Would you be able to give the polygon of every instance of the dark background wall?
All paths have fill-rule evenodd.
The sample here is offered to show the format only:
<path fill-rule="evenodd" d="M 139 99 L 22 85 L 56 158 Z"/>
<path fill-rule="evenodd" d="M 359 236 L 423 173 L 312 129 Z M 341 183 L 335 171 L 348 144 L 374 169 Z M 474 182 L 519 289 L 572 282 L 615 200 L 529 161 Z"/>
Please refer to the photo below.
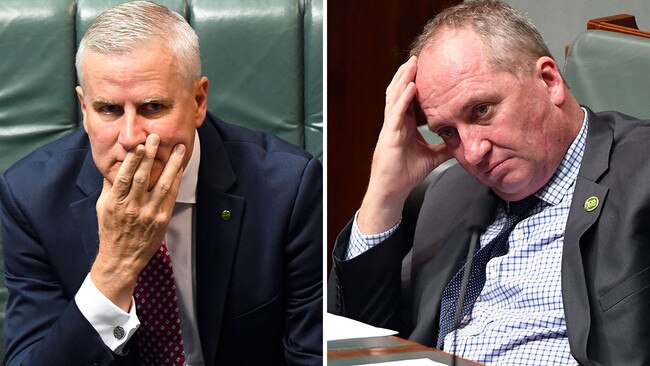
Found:
<path fill-rule="evenodd" d="M 327 27 L 327 165 L 328 172 L 327 185 L 327 218 L 328 270 L 331 259 L 329 255 L 336 236 L 359 207 L 367 185 L 373 149 L 382 125 L 385 96 L 385 90 L 397 68 L 405 61 L 413 38 L 418 35 L 426 21 L 433 17 L 443 8 L 461 2 L 457 0 L 410 1 L 406 0 L 382 0 L 368 1 L 328 0 Z"/>

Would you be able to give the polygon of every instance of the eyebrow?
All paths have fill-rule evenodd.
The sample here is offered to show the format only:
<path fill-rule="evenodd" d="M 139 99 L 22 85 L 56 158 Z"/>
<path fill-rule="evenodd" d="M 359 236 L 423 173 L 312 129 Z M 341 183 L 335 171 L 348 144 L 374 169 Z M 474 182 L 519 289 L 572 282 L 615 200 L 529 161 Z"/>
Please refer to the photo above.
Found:
<path fill-rule="evenodd" d="M 171 100 L 169 98 L 161 97 L 149 97 L 151 98 L 146 98 L 139 101 L 137 105 L 141 105 L 153 103 L 167 104 L 171 104 Z"/>
<path fill-rule="evenodd" d="M 92 105 L 101 105 L 114 104 L 118 104 L 116 101 L 107 99 L 99 98 L 92 100 Z"/>
<path fill-rule="evenodd" d="M 470 100 L 465 103 L 461 109 L 462 113 L 474 106 L 478 104 L 483 103 L 488 99 L 488 95 L 483 95 L 478 97 L 474 96 L 470 98 Z"/>
<path fill-rule="evenodd" d="M 460 112 L 462 114 L 466 113 L 467 110 L 478 104 L 487 103 L 490 99 L 490 94 L 482 94 L 477 96 L 473 96 L 461 107 Z M 433 132 L 439 128 L 448 125 L 444 122 L 435 122 L 432 124 L 427 123 L 428 128 Z"/>
<path fill-rule="evenodd" d="M 429 130 L 434 133 L 437 133 L 437 129 L 447 126 L 448 125 L 443 122 L 435 122 L 432 124 L 427 123 L 426 125 Z"/>
<path fill-rule="evenodd" d="M 138 106 L 153 103 L 167 104 L 171 104 L 171 100 L 169 98 L 161 97 L 149 97 L 151 98 L 146 98 L 139 101 L 137 103 Z M 101 98 L 99 98 L 92 100 L 92 106 L 115 105 L 121 105 L 121 103 L 114 100 Z"/>

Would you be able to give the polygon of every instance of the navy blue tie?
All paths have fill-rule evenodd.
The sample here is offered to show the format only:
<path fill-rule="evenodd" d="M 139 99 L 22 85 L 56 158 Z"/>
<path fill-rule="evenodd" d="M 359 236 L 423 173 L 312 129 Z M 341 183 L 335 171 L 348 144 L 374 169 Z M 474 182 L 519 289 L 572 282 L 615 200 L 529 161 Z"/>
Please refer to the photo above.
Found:
<path fill-rule="evenodd" d="M 471 310 L 477 298 L 484 287 L 486 275 L 486 265 L 489 260 L 493 258 L 505 255 L 508 251 L 508 238 L 510 233 L 519 222 L 526 218 L 539 199 L 531 195 L 519 201 L 508 203 L 506 223 L 497 236 L 484 247 L 479 249 L 474 256 L 472 261 L 467 291 L 462 306 L 462 314 L 459 320 L 464 318 Z M 444 339 L 447 334 L 453 330 L 455 309 L 459 294 L 464 271 L 464 266 L 462 266 L 443 291 L 441 302 L 441 312 L 437 348 L 442 350 L 444 343 Z"/>

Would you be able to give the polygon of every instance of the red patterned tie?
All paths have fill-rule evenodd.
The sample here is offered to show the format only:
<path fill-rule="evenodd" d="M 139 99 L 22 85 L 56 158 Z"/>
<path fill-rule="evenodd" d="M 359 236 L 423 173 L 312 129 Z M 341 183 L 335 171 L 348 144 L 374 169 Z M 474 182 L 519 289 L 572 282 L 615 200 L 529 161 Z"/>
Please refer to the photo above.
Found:
<path fill-rule="evenodd" d="M 146 366 L 177 365 L 184 365 L 186 360 L 184 354 L 178 302 L 171 259 L 167 246 L 164 242 L 145 268 L 139 275 L 134 294 L 136 305 L 136 310 L 141 323 L 139 334 L 138 346 L 140 351 L 141 364 Z"/>

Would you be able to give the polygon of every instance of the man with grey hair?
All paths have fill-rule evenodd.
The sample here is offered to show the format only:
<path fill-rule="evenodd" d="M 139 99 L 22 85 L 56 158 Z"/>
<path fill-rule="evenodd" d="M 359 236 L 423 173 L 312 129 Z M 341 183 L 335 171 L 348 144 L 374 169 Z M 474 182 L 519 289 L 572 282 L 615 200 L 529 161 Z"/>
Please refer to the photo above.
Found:
<path fill-rule="evenodd" d="M 228 124 L 207 112 L 208 79 L 201 76 L 198 38 L 187 22 L 178 14 L 153 3 L 140 1 L 117 6 L 99 15 L 80 43 L 76 63 L 80 85 L 76 88 L 85 128 L 42 148 L 9 169 L 0 181 L 6 283 L 9 291 L 6 319 L 7 365 L 184 365 L 265 364 L 316 365 L 322 363 L 322 169 L 319 161 L 302 150 L 275 137 Z"/>
<path fill-rule="evenodd" d="M 499 365 L 645 365 L 650 363 L 649 310 L 650 306 L 650 230 L 646 220 L 650 207 L 649 123 L 614 112 L 595 113 L 579 105 L 568 89 L 538 30 L 527 19 L 499 0 L 478 0 L 446 9 L 428 24 L 414 45 L 411 58 L 399 68 L 387 89 L 384 123 L 376 146 L 368 188 L 359 211 L 337 240 L 330 282 L 328 310 L 379 326 L 398 329 L 403 337 L 484 363 Z M 429 188 L 420 210 L 413 242 L 407 242 L 400 216 L 409 192 L 440 164 L 453 157 L 459 163 L 443 172 Z M 412 104 L 415 100 L 422 108 L 429 128 L 444 140 L 440 145 L 430 146 L 417 131 Z M 471 252 L 470 241 L 479 242 L 479 249 Z M 467 290 L 461 289 L 464 275 L 468 278 Z"/>

